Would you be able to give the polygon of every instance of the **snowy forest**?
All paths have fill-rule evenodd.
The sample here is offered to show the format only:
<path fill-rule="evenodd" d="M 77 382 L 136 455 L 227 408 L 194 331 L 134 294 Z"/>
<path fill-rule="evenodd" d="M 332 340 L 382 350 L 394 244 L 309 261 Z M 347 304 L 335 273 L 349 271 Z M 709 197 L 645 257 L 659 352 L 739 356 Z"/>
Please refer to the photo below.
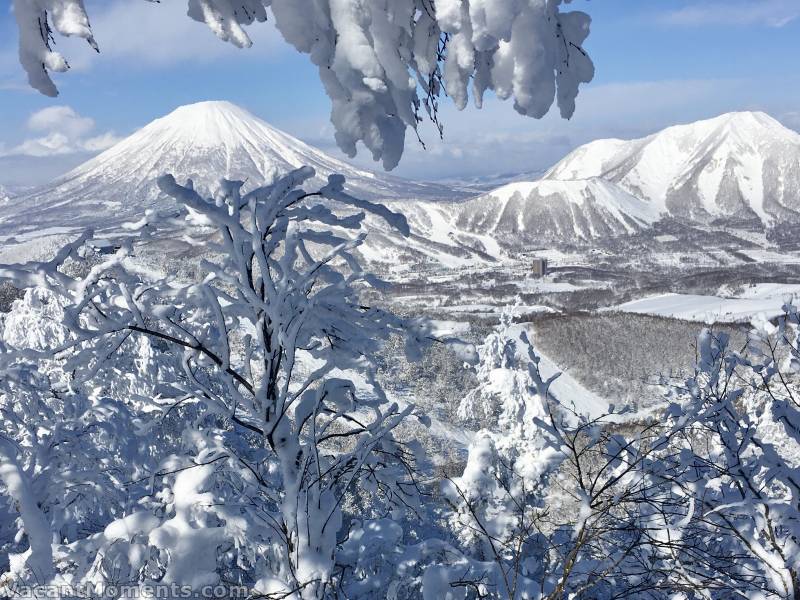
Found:
<path fill-rule="evenodd" d="M 157 119 L 48 186 L 0 195 L 0 594 L 9 598 L 161 598 L 509 600 L 793 600 L 800 598 L 800 304 L 793 299 L 800 290 L 800 135 L 762 112 L 737 113 L 661 131 L 639 140 L 593 142 L 574 151 L 535 181 L 513 180 L 490 186 L 414 181 L 357 168 L 293 138 L 228 102 L 202 102 Z M 587 46 L 591 17 L 560 0 L 188 0 L 188 18 L 207 25 L 220 40 L 247 49 L 253 29 L 267 22 L 314 67 L 328 99 L 334 142 L 346 157 L 364 151 L 384 170 L 396 168 L 425 125 L 447 142 L 444 106 L 479 109 L 489 95 L 523 118 L 581 112 L 580 91 L 596 74 Z M 12 0 L 21 69 L 32 89 L 51 98 L 59 93 L 52 77 L 70 68 L 55 41 L 77 36 L 102 53 L 83 0 Z M 65 94 L 77 71 L 58 81 Z"/>

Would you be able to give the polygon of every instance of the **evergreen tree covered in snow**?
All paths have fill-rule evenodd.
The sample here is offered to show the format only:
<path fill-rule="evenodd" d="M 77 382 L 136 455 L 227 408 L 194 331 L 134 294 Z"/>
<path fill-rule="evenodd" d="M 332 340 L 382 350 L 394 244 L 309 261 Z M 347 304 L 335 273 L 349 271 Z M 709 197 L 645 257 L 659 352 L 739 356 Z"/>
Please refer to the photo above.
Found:
<path fill-rule="evenodd" d="M 539 368 L 540 360 L 521 325 L 513 325 L 512 312 L 504 312 L 500 324 L 480 349 L 479 386 L 466 397 L 459 410 L 463 419 L 477 420 L 486 427 L 475 436 L 463 474 L 446 482 L 443 489 L 457 517 L 451 522 L 462 558 L 440 566 L 440 581 L 467 594 L 496 598 L 546 598 L 554 600 L 567 597 L 606 598 L 620 593 L 631 595 L 651 587 L 654 583 L 637 562 L 646 549 L 639 531 L 639 495 L 647 486 L 644 470 L 651 452 L 646 443 L 655 434 L 646 431 L 639 439 L 627 441 L 609 430 L 612 416 L 591 420 L 560 405 L 550 388 L 559 375 L 544 379 Z"/>
<path fill-rule="evenodd" d="M 590 420 L 560 405 L 538 370 L 539 359 L 520 326 L 513 326 L 508 313 L 480 349 L 479 385 L 460 406 L 461 417 L 487 427 L 475 436 L 463 474 L 445 483 L 444 491 L 455 513 L 450 522 L 457 543 L 449 562 L 438 562 L 428 576 L 434 586 L 457 597 L 525 598 L 529 597 L 562 598 L 796 598 L 798 594 L 800 499 L 800 394 L 797 308 L 789 306 L 776 325 L 756 321 L 747 349 L 731 351 L 727 336 L 706 330 L 697 338 L 698 359 L 694 375 L 672 392 L 673 402 L 661 419 L 625 424 L 623 413 Z"/>

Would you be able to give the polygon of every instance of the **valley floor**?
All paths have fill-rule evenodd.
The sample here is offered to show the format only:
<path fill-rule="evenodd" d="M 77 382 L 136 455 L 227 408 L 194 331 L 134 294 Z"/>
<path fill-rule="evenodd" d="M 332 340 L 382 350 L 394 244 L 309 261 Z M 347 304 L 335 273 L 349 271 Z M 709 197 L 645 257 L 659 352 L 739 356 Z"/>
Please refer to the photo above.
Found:
<path fill-rule="evenodd" d="M 683 383 L 696 359 L 695 340 L 702 329 L 709 326 L 732 335 L 735 348 L 744 345 L 751 320 L 771 319 L 782 313 L 784 304 L 800 296 L 800 250 L 784 240 L 771 240 L 758 231 L 726 226 L 698 228 L 667 223 L 655 234 L 629 236 L 591 245 L 555 244 L 546 248 L 504 249 L 506 260 L 457 266 L 403 263 L 403 269 L 383 267 L 379 274 L 393 284 L 386 296 L 374 300 L 387 303 L 403 314 L 419 314 L 471 324 L 473 341 L 478 343 L 497 321 L 502 310 L 512 305 L 516 320 L 529 323 L 530 337 L 543 358 L 546 371 L 564 371 L 561 381 L 566 400 L 594 415 L 611 406 L 645 412 L 662 404 L 670 386 Z M 544 277 L 533 276 L 531 264 L 534 257 L 547 258 L 550 272 Z"/>

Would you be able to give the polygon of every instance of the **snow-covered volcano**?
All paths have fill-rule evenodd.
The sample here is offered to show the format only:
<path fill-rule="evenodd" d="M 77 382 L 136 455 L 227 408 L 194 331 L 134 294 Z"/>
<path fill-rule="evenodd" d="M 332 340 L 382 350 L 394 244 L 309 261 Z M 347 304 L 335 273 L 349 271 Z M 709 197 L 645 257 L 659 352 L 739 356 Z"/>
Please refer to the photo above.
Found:
<path fill-rule="evenodd" d="M 159 191 L 155 183 L 158 176 L 170 172 L 180 181 L 191 178 L 197 188 L 213 189 L 221 177 L 245 181 L 248 189 L 269 182 L 277 175 L 304 165 L 315 167 L 318 176 L 307 184 L 311 187 L 323 185 L 330 173 L 340 173 L 346 176 L 348 191 L 354 195 L 371 199 L 452 198 L 460 195 L 447 186 L 414 182 L 360 169 L 330 156 L 273 127 L 236 105 L 222 101 L 208 101 L 180 107 L 164 117 L 155 120 L 119 143 L 43 188 L 15 200 L 11 211 L 5 213 L 2 226 L 5 232 L 23 233 L 34 228 L 100 228 L 113 227 L 123 221 L 139 219 L 144 209 L 170 202 Z"/>
<path fill-rule="evenodd" d="M 737 112 L 690 124 L 671 127 L 644 138 L 628 141 L 613 139 L 596 141 L 578 148 L 548 171 L 543 178 L 551 180 L 572 180 L 598 177 L 618 185 L 633 195 L 649 203 L 658 214 L 703 221 L 715 218 L 760 219 L 766 226 L 780 219 L 800 218 L 800 134 L 788 129 L 768 115 L 760 112 Z"/>
<path fill-rule="evenodd" d="M 546 239 L 585 240 L 635 233 L 647 227 L 660 217 L 651 205 L 635 197 L 617 185 L 598 178 L 564 181 L 556 180 L 512 183 L 463 204 L 456 220 L 458 228 L 466 231 L 491 235 L 508 243 L 516 244 Z"/>

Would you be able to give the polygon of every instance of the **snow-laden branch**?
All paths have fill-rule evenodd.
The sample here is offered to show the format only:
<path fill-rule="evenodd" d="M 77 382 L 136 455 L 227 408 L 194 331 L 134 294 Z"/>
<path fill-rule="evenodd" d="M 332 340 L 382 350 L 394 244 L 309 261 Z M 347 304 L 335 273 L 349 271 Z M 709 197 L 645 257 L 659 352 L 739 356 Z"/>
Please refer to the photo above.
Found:
<path fill-rule="evenodd" d="M 48 522 L 38 504 L 30 483 L 29 477 L 18 462 L 19 449 L 9 440 L 4 438 L 0 433 L 0 480 L 7 494 L 11 497 L 18 512 L 25 532 L 29 542 L 29 553 L 25 563 L 39 582 L 46 582 L 53 572 L 52 533 Z"/>
<path fill-rule="evenodd" d="M 416 130 L 425 113 L 441 129 L 438 105 L 443 94 L 449 96 L 459 110 L 467 105 L 470 89 L 477 107 L 481 107 L 487 91 L 502 99 L 512 99 L 516 112 L 540 119 L 556 102 L 563 117 L 572 116 L 580 83 L 591 81 L 595 68 L 582 46 L 589 32 L 590 17 L 581 12 L 560 12 L 561 0 L 218 0 L 189 0 L 188 17 L 207 24 L 217 37 L 242 48 L 253 44 L 244 27 L 271 17 L 285 40 L 312 60 L 332 104 L 331 117 L 338 146 L 351 157 L 360 141 L 389 170 L 398 164 L 404 148 L 406 129 Z M 58 94 L 49 73 L 67 71 L 67 59 L 52 50 L 53 29 L 61 35 L 82 37 L 98 50 L 82 0 L 13 0 L 20 36 L 20 60 L 32 86 L 49 96 Z"/>
<path fill-rule="evenodd" d="M 188 281 L 143 271 L 134 261 L 139 245 L 128 239 L 114 255 L 100 259 L 92 251 L 91 232 L 64 247 L 51 262 L 2 267 L 0 276 L 29 289 L 4 324 L 8 349 L 0 353 L 0 368 L 7 374 L 25 365 L 58 375 L 58 386 L 46 380 L 24 397 L 14 382 L 0 403 L 8 432 L 27 441 L 24 456 L 56 490 L 71 477 L 82 498 L 115 482 L 115 490 L 103 504 L 104 535 L 82 538 L 58 519 L 68 510 L 52 506 L 50 523 L 37 521 L 30 495 L 8 465 L 0 472 L 12 497 L 26 501 L 23 522 L 40 563 L 45 534 L 69 541 L 57 551 L 63 564 L 79 563 L 77 578 L 95 578 L 126 545 L 148 547 L 129 568 L 142 583 L 153 569 L 162 568 L 160 582 L 196 586 L 219 582 L 217 552 L 235 547 L 238 566 L 255 562 L 256 591 L 301 590 L 296 597 L 321 598 L 341 567 L 337 552 L 353 524 L 348 505 L 368 489 L 373 513 L 413 510 L 419 504 L 413 447 L 394 439 L 394 431 L 411 416 L 426 421 L 413 405 L 389 402 L 377 381 L 372 359 L 389 335 L 404 335 L 412 346 L 425 330 L 361 301 L 362 292 L 381 283 L 364 271 L 354 251 L 365 240 L 363 212 L 341 216 L 332 207 L 373 211 L 405 234 L 409 229 L 403 216 L 344 194 L 342 178 L 335 176 L 317 193 L 300 188 L 315 172 L 303 167 L 264 187 L 242 195 L 242 182 L 223 181 L 218 197 L 206 198 L 167 175 L 158 180 L 162 190 L 174 198 L 194 226 L 184 224 L 186 235 L 205 241 L 202 275 Z M 114 455 L 60 469 L 47 450 L 53 443 L 71 450 L 91 441 L 95 432 L 109 437 L 85 456 Z M 151 214 L 140 225 L 143 237 L 180 223 L 180 217 Z M 163 431 L 169 422 L 177 431 L 147 442 L 151 431 Z M 133 496 L 140 518 L 125 520 Z"/>

